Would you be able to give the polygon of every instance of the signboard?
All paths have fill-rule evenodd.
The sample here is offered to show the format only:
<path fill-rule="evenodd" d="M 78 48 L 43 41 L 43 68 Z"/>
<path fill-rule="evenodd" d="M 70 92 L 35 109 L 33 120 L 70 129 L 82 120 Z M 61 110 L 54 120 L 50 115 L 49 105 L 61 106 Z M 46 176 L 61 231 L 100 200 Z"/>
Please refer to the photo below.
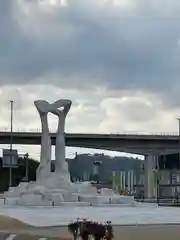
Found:
<path fill-rule="evenodd" d="M 13 168 L 19 167 L 18 166 L 18 152 L 17 150 L 13 150 L 13 148 L 11 152 L 10 149 L 3 149 L 3 153 L 2 166 L 4 168 L 9 168 L 11 166 Z"/>

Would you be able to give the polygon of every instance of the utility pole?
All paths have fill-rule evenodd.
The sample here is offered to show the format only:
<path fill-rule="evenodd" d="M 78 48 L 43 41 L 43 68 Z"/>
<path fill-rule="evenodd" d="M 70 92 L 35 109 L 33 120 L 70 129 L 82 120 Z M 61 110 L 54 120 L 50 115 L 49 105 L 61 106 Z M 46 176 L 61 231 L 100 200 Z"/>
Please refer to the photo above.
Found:
<path fill-rule="evenodd" d="M 178 166 L 180 170 L 180 117 L 177 117 L 178 123 L 178 138 L 179 136 L 178 141 L 179 145 L 178 143 L 179 146 L 178 147 Z"/>
<path fill-rule="evenodd" d="M 25 161 L 25 167 L 26 169 L 25 178 L 28 183 L 29 177 L 29 155 L 27 152 L 24 157 Z"/>
<path fill-rule="evenodd" d="M 14 103 L 11 99 L 10 104 L 10 116 L 11 114 L 10 121 L 11 128 L 10 130 L 11 134 L 10 135 L 10 159 L 9 174 L 9 187 L 13 186 L 12 185 L 12 151 L 13 135 L 13 103 Z"/>
<path fill-rule="evenodd" d="M 160 199 L 160 183 L 159 168 L 159 155 L 157 155 L 156 158 L 156 166 L 157 172 L 156 173 L 157 187 L 157 204 L 159 204 L 159 199 L 160 201 L 159 197 Z"/>

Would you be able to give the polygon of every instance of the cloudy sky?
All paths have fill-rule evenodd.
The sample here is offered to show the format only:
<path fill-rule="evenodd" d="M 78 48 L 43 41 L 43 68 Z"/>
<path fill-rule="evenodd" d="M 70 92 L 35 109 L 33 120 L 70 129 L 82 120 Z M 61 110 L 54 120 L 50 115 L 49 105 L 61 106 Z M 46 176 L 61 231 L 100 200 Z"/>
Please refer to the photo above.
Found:
<path fill-rule="evenodd" d="M 2 130 L 10 128 L 10 106 L 9 101 L 14 99 L 14 129 L 23 131 L 40 129 L 40 121 L 32 101 L 39 99 L 44 99 L 51 102 L 61 98 L 68 98 L 72 100 L 73 104 L 67 119 L 66 132 L 101 133 L 142 132 L 146 133 L 163 132 L 176 132 L 178 128 L 176 117 L 180 114 L 180 0 L 65 0 L 7 0 L 0 3 L 0 126 Z M 56 130 L 56 119 L 50 115 L 49 120 L 52 132 Z M 32 151 L 37 157 L 40 149 L 31 147 L 27 151 Z"/>

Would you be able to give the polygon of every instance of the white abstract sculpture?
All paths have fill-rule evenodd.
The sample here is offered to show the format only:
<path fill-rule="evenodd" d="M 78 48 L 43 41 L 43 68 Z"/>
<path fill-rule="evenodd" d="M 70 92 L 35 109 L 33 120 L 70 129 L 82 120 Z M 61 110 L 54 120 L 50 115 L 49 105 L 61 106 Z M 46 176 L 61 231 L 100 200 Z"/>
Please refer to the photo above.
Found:
<path fill-rule="evenodd" d="M 63 204 L 73 202 L 74 205 L 79 204 L 82 206 L 87 206 L 94 204 L 96 205 L 109 204 L 109 199 L 111 199 L 111 203 L 118 204 L 126 203 L 129 198 L 130 204 L 134 203 L 134 199 L 131 197 L 123 197 L 116 195 L 114 195 L 112 191 L 111 194 L 106 196 L 102 196 L 98 194 L 96 188 L 92 186 L 90 182 L 86 183 L 72 183 L 70 180 L 70 174 L 68 170 L 68 165 L 65 160 L 65 123 L 66 117 L 70 109 L 72 102 L 67 99 L 62 99 L 50 104 L 46 101 L 40 100 L 34 102 L 34 103 L 39 113 L 41 121 L 42 126 L 41 147 L 40 164 L 37 170 L 37 178 L 35 182 L 25 183 L 20 183 L 18 187 L 11 188 L 5 194 L 7 204 L 11 204 L 29 206 L 35 206 L 39 205 L 44 206 L 51 206 L 53 205 L 60 206 Z M 56 137 L 55 156 L 55 172 L 52 173 L 50 168 L 51 164 L 51 139 L 49 131 L 48 122 L 48 113 L 50 112 L 54 114 L 58 117 L 58 124 Z"/>
<path fill-rule="evenodd" d="M 41 143 L 40 164 L 37 170 L 36 177 L 37 175 L 37 179 L 41 178 L 46 177 L 50 174 L 51 158 L 51 141 L 48 124 L 48 114 L 50 107 L 48 102 L 42 100 L 38 100 L 34 102 L 40 116 L 42 129 L 41 142 Z"/>
<path fill-rule="evenodd" d="M 66 180 L 70 180 L 70 175 L 68 170 L 68 166 L 65 160 L 65 136 L 64 132 L 65 128 L 65 120 L 68 113 L 70 109 L 72 103 L 70 100 L 66 99 L 61 99 L 51 104 L 50 105 L 47 101 L 39 100 L 35 101 L 34 103 L 39 113 L 41 121 L 42 129 L 41 143 L 41 147 L 40 164 L 37 170 L 37 179 L 41 179 L 46 178 L 50 176 L 51 153 L 51 141 L 48 124 L 48 113 L 50 112 L 54 114 L 58 117 L 58 125 L 56 137 L 55 156 L 55 172 L 65 176 L 60 176 L 66 178 Z"/>
<path fill-rule="evenodd" d="M 65 160 L 65 120 L 68 113 L 70 109 L 72 103 L 70 100 L 64 99 L 62 99 L 52 104 L 51 107 L 52 108 L 51 113 L 55 114 L 58 118 L 58 125 L 56 137 L 55 156 L 55 172 L 60 174 L 67 173 L 68 173 L 69 176 L 68 166 L 67 162 Z"/>

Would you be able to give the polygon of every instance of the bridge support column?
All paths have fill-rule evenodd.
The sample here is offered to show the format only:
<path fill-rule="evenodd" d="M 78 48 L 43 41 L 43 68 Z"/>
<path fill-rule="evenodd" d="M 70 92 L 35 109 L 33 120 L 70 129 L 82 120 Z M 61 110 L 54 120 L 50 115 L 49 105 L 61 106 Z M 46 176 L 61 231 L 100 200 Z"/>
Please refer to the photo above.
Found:
<path fill-rule="evenodd" d="M 157 166 L 158 156 L 152 155 L 149 155 L 145 156 L 145 167 L 144 184 L 144 190 L 145 198 L 150 200 L 153 199 L 157 199 L 158 195 L 157 180 L 157 170 L 158 172 Z"/>

